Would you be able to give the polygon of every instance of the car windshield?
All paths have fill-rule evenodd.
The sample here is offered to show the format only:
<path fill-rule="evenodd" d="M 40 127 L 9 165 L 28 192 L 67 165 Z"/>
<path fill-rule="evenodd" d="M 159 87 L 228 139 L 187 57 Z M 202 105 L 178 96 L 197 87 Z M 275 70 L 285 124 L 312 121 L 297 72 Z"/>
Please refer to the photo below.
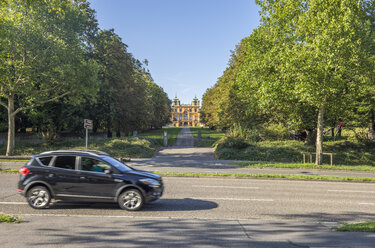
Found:
<path fill-rule="evenodd" d="M 131 170 L 132 170 L 132 169 L 121 162 L 111 157 L 107 156 L 101 156 L 102 159 L 113 166 L 117 169 L 122 172 L 127 172 Z"/>

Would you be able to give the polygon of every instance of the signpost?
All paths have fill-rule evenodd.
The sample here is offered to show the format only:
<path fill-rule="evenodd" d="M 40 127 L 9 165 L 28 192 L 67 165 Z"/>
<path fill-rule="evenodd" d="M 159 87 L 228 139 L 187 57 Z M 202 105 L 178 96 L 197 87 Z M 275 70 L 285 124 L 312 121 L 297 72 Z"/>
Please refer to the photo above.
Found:
<path fill-rule="evenodd" d="M 84 127 L 86 130 L 86 152 L 88 149 L 88 131 L 89 129 L 93 129 L 93 121 L 88 119 L 84 119 Z"/>

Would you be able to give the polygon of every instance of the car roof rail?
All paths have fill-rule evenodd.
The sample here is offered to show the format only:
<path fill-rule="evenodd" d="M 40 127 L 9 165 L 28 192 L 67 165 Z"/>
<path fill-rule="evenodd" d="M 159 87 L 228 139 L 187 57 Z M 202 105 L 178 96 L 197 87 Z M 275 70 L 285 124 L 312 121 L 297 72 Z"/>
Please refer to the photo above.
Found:
<path fill-rule="evenodd" d="M 64 149 L 60 150 L 48 151 L 40 153 L 40 155 L 45 155 L 55 153 L 80 153 L 94 155 L 99 156 L 97 155 L 102 155 L 109 156 L 109 154 L 105 152 L 96 150 L 89 150 L 71 149 L 67 149 L 65 150 Z"/>

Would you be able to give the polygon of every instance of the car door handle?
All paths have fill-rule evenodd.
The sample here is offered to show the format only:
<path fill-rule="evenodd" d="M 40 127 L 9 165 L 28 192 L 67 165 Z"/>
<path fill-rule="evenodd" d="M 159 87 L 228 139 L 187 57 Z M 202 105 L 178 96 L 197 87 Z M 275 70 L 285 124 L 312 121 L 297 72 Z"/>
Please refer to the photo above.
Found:
<path fill-rule="evenodd" d="M 86 177 L 82 176 L 81 175 L 80 179 L 86 179 Z"/>

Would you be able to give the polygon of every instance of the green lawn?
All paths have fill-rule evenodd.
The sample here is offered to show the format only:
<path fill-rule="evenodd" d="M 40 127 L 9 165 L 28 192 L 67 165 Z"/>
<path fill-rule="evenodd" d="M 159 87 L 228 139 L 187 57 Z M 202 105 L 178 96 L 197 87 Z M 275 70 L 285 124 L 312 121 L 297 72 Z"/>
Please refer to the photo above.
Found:
<path fill-rule="evenodd" d="M 194 138 L 198 138 L 198 132 L 201 132 L 201 138 L 205 140 L 201 141 L 201 146 L 204 147 L 209 147 L 213 145 L 217 140 L 225 136 L 225 133 L 219 131 L 213 130 L 207 127 L 190 127 L 190 130 Z M 198 146 L 198 142 L 195 142 L 195 146 Z"/>
<path fill-rule="evenodd" d="M 168 144 L 169 146 L 174 145 L 177 139 L 177 137 L 182 128 L 178 127 L 163 127 L 162 129 L 154 130 L 152 130 L 145 132 L 139 134 L 140 137 L 143 137 L 156 140 L 162 145 L 163 145 L 164 135 L 164 131 L 167 131 L 168 135 Z"/>

